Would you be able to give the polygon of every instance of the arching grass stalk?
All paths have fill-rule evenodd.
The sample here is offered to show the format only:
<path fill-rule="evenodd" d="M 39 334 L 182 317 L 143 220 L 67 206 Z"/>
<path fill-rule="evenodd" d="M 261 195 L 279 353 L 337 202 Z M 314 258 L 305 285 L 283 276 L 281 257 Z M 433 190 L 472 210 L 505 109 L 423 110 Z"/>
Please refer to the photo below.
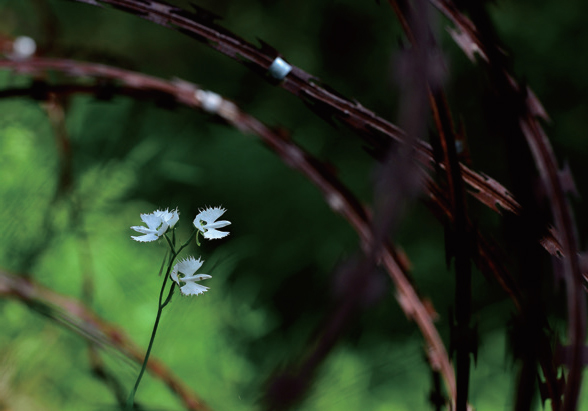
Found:
<path fill-rule="evenodd" d="M 176 250 L 175 246 L 176 240 L 175 225 L 179 219 L 179 214 L 177 210 L 167 211 L 157 210 L 150 214 L 141 214 L 141 218 L 147 227 L 133 225 L 132 229 L 144 235 L 131 237 L 135 240 L 141 242 L 149 242 L 157 240 L 162 236 L 166 239 L 170 249 L 171 255 L 169 259 L 159 295 L 157 312 L 149 343 L 141 369 L 133 388 L 128 396 L 125 409 L 133 410 L 135 395 L 146 369 L 163 309 L 169 304 L 172 298 L 176 285 L 180 285 L 180 290 L 183 295 L 200 295 L 209 288 L 196 283 L 212 277 L 206 274 L 195 274 L 203 262 L 199 257 L 198 261 L 193 257 L 189 257 L 173 265 L 181 251 L 189 245 L 194 237 L 198 246 L 200 246 L 198 239 L 199 234 L 208 239 L 216 239 L 226 237 L 229 233 L 215 230 L 231 223 L 227 221 L 216 221 L 226 210 L 216 207 L 200 211 L 193 223 L 196 228 L 185 242 Z M 163 299 L 169 276 L 174 281 L 169 289 L 167 297 Z M 171 229 L 172 239 L 168 237 L 167 232 Z M 167 258 L 167 252 L 163 260 L 162 269 Z"/>

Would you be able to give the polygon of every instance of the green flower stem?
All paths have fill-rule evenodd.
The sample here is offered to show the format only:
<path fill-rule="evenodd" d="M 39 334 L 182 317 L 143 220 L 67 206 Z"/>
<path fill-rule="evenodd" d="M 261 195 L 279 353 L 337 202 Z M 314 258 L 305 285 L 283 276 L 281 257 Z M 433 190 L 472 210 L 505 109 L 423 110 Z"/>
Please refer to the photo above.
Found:
<path fill-rule="evenodd" d="M 168 269 L 164 279 L 160 293 L 158 309 L 154 325 L 149 343 L 140 373 L 139 374 L 133 389 L 130 393 L 126 405 L 126 410 L 132 410 L 133 408 L 135 395 L 144 373 L 146 368 L 153 344 L 163 309 L 165 307 L 162 303 L 163 294 L 169 273 L 169 265 Z M 170 291 L 170 295 L 173 290 L 173 285 Z M 174 260 L 173 256 L 170 262 Z M 171 299 L 169 295 L 167 299 Z"/>
<path fill-rule="evenodd" d="M 176 284 L 177 283 L 172 283 L 170 290 L 166 299 L 162 305 L 161 308 L 163 309 L 171 300 Z"/>
<path fill-rule="evenodd" d="M 186 247 L 187 247 L 195 235 L 197 240 L 198 230 L 195 230 L 184 244 L 176 251 L 174 246 L 175 242 L 175 229 L 173 233 L 173 241 L 165 234 L 164 236 L 167 241 L 172 253 L 161 288 L 158 303 L 158 309 L 154 325 L 144 360 L 139 374 L 133 389 L 130 393 L 126 405 L 126 410 L 132 410 L 134 405 L 134 398 L 137 390 L 147 366 L 148 360 L 153 346 L 154 340 L 162 313 L 163 310 L 171 300 L 176 283 L 173 283 L 164 302 L 163 299 L 164 290 L 174 262 L 179 253 Z"/>

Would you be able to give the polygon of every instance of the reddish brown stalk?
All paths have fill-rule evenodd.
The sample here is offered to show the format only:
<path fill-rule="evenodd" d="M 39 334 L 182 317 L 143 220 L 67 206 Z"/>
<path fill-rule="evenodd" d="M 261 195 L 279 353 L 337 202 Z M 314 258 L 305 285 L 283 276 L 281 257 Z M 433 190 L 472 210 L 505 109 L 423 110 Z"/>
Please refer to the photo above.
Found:
<path fill-rule="evenodd" d="M 511 96 L 520 100 L 519 126 L 528 144 L 538 169 L 543 186 L 551 205 L 555 226 L 559 232 L 564 256 L 563 261 L 567 297 L 569 325 L 568 336 L 571 348 L 567 364 L 569 370 L 568 381 L 565 388 L 562 410 L 576 410 L 581 383 L 584 360 L 583 348 L 586 335 L 586 299 L 582 284 L 582 274 L 578 257 L 577 243 L 572 212 L 565 195 L 573 186 L 569 169 L 564 173 L 559 172 L 557 161 L 548 139 L 539 122 L 539 118 L 548 119 L 547 115 L 538 99 L 529 88 L 522 89 L 504 66 L 502 54 L 496 44 L 485 41 L 492 36 L 484 36 L 477 28 L 450 0 L 429 0 L 453 22 L 459 31 L 450 32 L 454 39 L 468 57 L 473 60 L 474 54 L 478 53 L 487 64 L 487 68 L 493 73 L 493 78 L 502 90 L 508 90 Z"/>
<path fill-rule="evenodd" d="M 551 398 L 553 407 L 557 409 L 560 403 L 559 392 L 561 392 L 556 370 L 552 361 L 553 355 L 550 344 L 543 331 L 545 320 L 537 311 L 530 307 L 533 316 L 541 322 L 534 331 L 534 337 L 529 336 L 530 343 L 538 346 L 537 354 L 545 379 L 544 387 L 541 391 L 545 393 L 544 398 Z M 503 287 L 511 296 L 515 302 L 520 315 L 525 315 L 523 309 L 530 309 L 521 306 L 521 295 L 508 273 L 500 274 L 500 267 L 493 267 L 495 276 Z M 414 44 L 415 38 L 405 16 L 406 11 L 412 9 L 409 2 L 388 0 L 397 14 L 399 20 L 409 39 Z M 444 127 L 439 114 L 438 105 L 432 97 L 431 102 L 437 125 L 441 138 L 441 144 L 447 161 L 449 143 L 444 143 Z M 554 255 L 561 255 L 561 247 L 552 232 L 552 236 L 542 239 L 541 245 Z M 481 51 L 477 46 L 472 46 L 473 42 L 464 40 L 464 35 L 458 36 L 453 33 L 455 39 L 472 60 L 474 51 Z M 475 27 L 461 14 L 453 21 L 469 22 L 464 25 L 464 32 L 476 33 Z M 531 99 L 537 103 L 531 105 L 536 114 L 547 116 L 539 103 L 533 94 Z M 491 248 L 487 245 L 483 247 L 478 246 L 478 255 L 473 255 L 474 261 L 484 256 L 486 250 Z M 451 178 L 451 173 L 448 173 L 450 192 L 454 192 L 455 183 L 459 183 L 459 179 Z M 446 162 L 448 170 L 455 172 L 455 168 Z M 444 211 L 447 215 L 451 214 L 449 204 Z M 458 360 L 457 369 L 460 374 L 460 362 Z M 483 58 L 488 61 L 486 54 L 481 52 Z M 531 358 L 533 354 L 527 353 L 526 358 Z M 430 192 L 434 192 L 435 188 L 430 186 Z M 483 239 L 480 235 L 476 235 L 479 241 Z M 490 261 L 501 261 L 498 257 Z M 458 398 L 460 381 L 458 377 Z M 467 224 L 471 229 L 471 224 L 466 220 Z M 517 290 L 515 294 L 509 290 Z M 458 12 L 453 8 L 452 13 Z M 502 280 L 509 279 L 508 283 Z M 518 395 L 517 401 L 522 398 Z M 531 364 L 529 371 L 533 369 Z M 450 218 L 455 222 L 452 215 Z M 439 201 L 436 205 L 443 203 Z M 534 340 L 536 337 L 539 341 Z"/>
<path fill-rule="evenodd" d="M 123 11 L 128 12 L 166 27 L 177 30 L 197 39 L 214 49 L 242 63 L 255 72 L 267 78 L 268 67 L 280 53 L 264 42 L 259 49 L 214 22 L 216 16 L 197 6 L 194 13 L 164 3 L 148 0 L 74 0 L 98 6 L 108 4 Z M 384 153 L 388 144 L 373 138 L 374 133 L 380 133 L 397 142 L 404 143 L 406 136 L 401 129 L 367 109 L 357 102 L 346 98 L 319 85 L 317 78 L 293 65 L 292 70 L 278 85 L 303 100 L 322 117 L 333 117 L 353 130 L 369 144 L 374 145 L 376 150 Z M 463 180 L 474 190 L 469 192 L 483 203 L 495 211 L 500 212 L 498 206 L 517 215 L 520 207 L 509 192 L 497 182 L 483 175 L 477 174 L 461 163 Z M 415 158 L 429 169 L 435 162 L 430 145 L 420 139 L 414 144 Z"/>
<path fill-rule="evenodd" d="M 470 362 L 470 353 L 477 349 L 473 345 L 472 333 L 470 328 L 471 316 L 471 267 L 470 260 L 473 249 L 471 245 L 471 236 L 468 230 L 468 221 L 464 189 L 458 164 L 453 126 L 444 96 L 438 91 L 430 91 L 430 102 L 443 154 L 443 161 L 446 167 L 453 219 L 452 235 L 448 236 L 451 242 L 448 246 L 455 258 L 455 321 L 455 341 L 452 341 L 456 354 L 457 388 L 456 411 L 466 411 L 469 388 Z"/>
<path fill-rule="evenodd" d="M 472 236 L 476 249 L 472 257 L 478 269 L 483 273 L 488 276 L 492 275 L 502 288 L 509 296 L 513 302 L 517 311 L 521 312 L 521 293 L 514 279 L 503 264 L 504 256 L 500 253 L 498 245 L 487 239 L 483 235 L 480 231 L 475 229 L 471 221 L 467 219 L 468 229 Z M 431 177 L 427 177 L 426 182 L 431 201 L 427 201 L 426 204 L 434 215 L 440 220 L 448 219 L 451 224 L 454 224 L 453 211 L 444 191 L 433 181 Z"/>
<path fill-rule="evenodd" d="M 90 342 L 103 348 L 110 347 L 138 364 L 143 363 L 144 353 L 121 329 L 103 320 L 83 303 L 72 297 L 66 297 L 36 283 L 32 280 L 0 270 L 0 296 L 7 298 L 14 298 L 55 320 L 65 327 L 73 331 Z M 209 410 L 208 406 L 161 362 L 153 358 L 149 360 L 148 369 L 153 376 L 163 381 L 173 393 L 177 395 L 188 410 L 194 410 L 205 411 Z"/>
<path fill-rule="evenodd" d="M 562 186 L 554 154 L 546 136 L 534 117 L 529 115 L 521 119 L 521 126 L 539 169 L 540 174 L 552 205 L 552 209 L 556 226 L 562 233 L 562 244 L 566 256 L 563 260 L 568 300 L 568 307 L 569 327 L 568 334 L 570 345 L 570 352 L 567 364 L 569 371 L 562 410 L 576 410 L 582 378 L 582 370 L 584 366 L 584 343 L 586 336 L 586 305 L 585 292 L 582 286 L 582 276 L 578 257 L 572 212 L 570 206 L 565 197 L 565 193 Z"/>

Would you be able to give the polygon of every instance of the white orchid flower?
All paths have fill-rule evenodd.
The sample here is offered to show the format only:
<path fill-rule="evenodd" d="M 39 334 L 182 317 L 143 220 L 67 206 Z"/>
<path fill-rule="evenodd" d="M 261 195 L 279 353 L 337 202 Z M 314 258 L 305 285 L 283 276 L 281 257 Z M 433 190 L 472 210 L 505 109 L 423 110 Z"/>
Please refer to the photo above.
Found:
<path fill-rule="evenodd" d="M 148 227 L 140 226 L 133 226 L 130 228 L 144 235 L 140 236 L 132 236 L 130 237 L 136 241 L 143 242 L 149 242 L 157 240 L 162 235 L 175 225 L 179 219 L 179 213 L 177 209 L 171 211 L 165 210 L 157 210 L 149 214 L 141 214 L 141 219 Z"/>
<path fill-rule="evenodd" d="M 210 239 L 219 239 L 225 237 L 229 234 L 228 232 L 218 231 L 217 228 L 221 228 L 232 224 L 228 221 L 216 221 L 226 210 L 219 207 L 210 207 L 204 210 L 200 210 L 200 212 L 193 221 L 194 226 L 200 231 L 205 238 Z"/>
<path fill-rule="evenodd" d="M 210 275 L 202 274 L 193 275 L 200 268 L 203 263 L 200 258 L 197 260 L 193 257 L 189 257 L 178 262 L 174 267 L 170 275 L 173 281 L 174 281 L 181 286 L 180 290 L 182 294 L 187 296 L 192 295 L 198 295 L 208 291 L 209 288 L 196 283 L 198 281 L 212 278 Z M 184 283 L 184 286 L 180 285 Z"/>
<path fill-rule="evenodd" d="M 178 222 L 179 218 L 179 213 L 177 209 L 176 207 L 176 209 L 171 211 L 171 212 L 167 209 L 164 211 L 160 210 L 156 210 L 155 213 L 159 215 L 161 218 L 163 223 L 167 224 L 169 228 L 173 228 L 176 223 Z"/>

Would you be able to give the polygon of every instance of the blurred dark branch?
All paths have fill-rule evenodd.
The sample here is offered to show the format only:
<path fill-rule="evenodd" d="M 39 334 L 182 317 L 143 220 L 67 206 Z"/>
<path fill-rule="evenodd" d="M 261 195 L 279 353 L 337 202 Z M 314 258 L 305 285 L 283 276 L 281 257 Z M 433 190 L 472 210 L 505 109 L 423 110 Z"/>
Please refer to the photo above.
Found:
<path fill-rule="evenodd" d="M 472 257 L 478 269 L 489 278 L 492 274 L 496 280 L 504 291 L 509 295 L 514 304 L 517 311 L 521 311 L 521 292 L 515 280 L 504 265 L 505 257 L 502 253 L 498 244 L 485 238 L 481 232 L 475 228 L 472 222 L 468 219 L 468 231 L 471 233 L 476 250 L 473 254 Z M 439 220 L 443 221 L 447 219 L 453 225 L 453 211 L 444 191 L 428 176 L 427 182 L 430 199 L 425 203 L 431 211 Z"/>
<path fill-rule="evenodd" d="M 572 176 L 568 168 L 559 171 L 557 160 L 547 137 L 540 124 L 539 119 L 548 120 L 548 116 L 540 102 L 530 88 L 520 86 L 510 74 L 506 65 L 504 55 L 497 44 L 487 13 L 481 4 L 465 3 L 461 7 L 469 12 L 474 21 L 468 19 L 451 0 L 431 0 L 431 2 L 453 22 L 457 29 L 451 32 L 453 38 L 471 60 L 476 53 L 482 57 L 497 89 L 514 101 L 514 106 L 518 108 L 518 125 L 526 140 L 538 169 L 543 189 L 550 203 L 555 226 L 559 233 L 563 255 L 563 271 L 566 288 L 569 325 L 568 334 L 570 348 L 567 364 L 569 372 L 561 410 L 576 410 L 585 359 L 583 347 L 586 336 L 586 303 L 585 294 L 582 284 L 583 277 L 580 266 L 574 220 L 570 205 L 566 197 L 566 193 L 575 193 Z"/>
<path fill-rule="evenodd" d="M 140 365 L 144 358 L 144 352 L 137 348 L 136 344 L 120 329 L 102 319 L 84 304 L 75 298 L 63 296 L 26 278 L 0 270 L 0 297 L 7 298 L 12 298 L 20 301 L 32 309 L 53 320 L 99 347 L 112 349 Z M 187 410 L 209 410 L 203 401 L 166 368 L 164 364 L 153 358 L 148 365 L 148 369 L 154 377 L 163 381 L 181 400 Z"/>
<path fill-rule="evenodd" d="M 516 323 L 521 325 L 513 339 L 517 341 L 527 341 L 529 344 L 519 343 L 520 349 L 515 350 L 527 357 L 532 352 L 536 352 L 536 359 L 539 363 L 543 374 L 544 381 L 540 381 L 541 392 L 544 399 L 551 398 L 553 409 L 559 409 L 560 397 L 563 392 L 557 364 L 554 359 L 554 355 L 552 347 L 552 337 L 545 332 L 548 328 L 547 320 L 543 311 L 536 307 L 534 311 L 530 312 L 528 297 L 524 298 L 519 286 L 504 265 L 506 259 L 498 245 L 488 241 L 468 220 L 468 229 L 472 236 L 473 245 L 477 248 L 472 257 L 479 270 L 488 276 L 492 274 L 499 284 L 510 296 L 517 310 L 517 315 L 522 319 Z M 439 192 L 440 188 L 429 178 L 429 195 L 435 198 L 435 201 L 427 201 L 427 205 L 438 219 L 442 220 L 446 218 L 453 223 L 453 214 L 448 200 L 445 196 L 445 192 Z M 532 381 L 537 381 L 539 377 L 536 366 L 530 366 Z M 537 282 L 539 278 L 538 271 L 533 271 L 529 274 L 534 278 L 530 281 Z M 532 319 L 536 326 L 529 328 L 528 319 Z M 559 249 L 555 239 L 551 238 L 555 247 Z M 557 251 L 552 251 L 553 255 L 557 255 Z M 527 261 L 527 267 L 531 263 Z M 530 244 L 535 246 L 539 244 Z"/>
<path fill-rule="evenodd" d="M 73 0 L 98 6 L 106 4 L 169 28 L 177 30 L 196 39 L 243 64 L 275 85 L 275 80 L 268 76 L 268 69 L 274 60 L 280 53 L 262 41 L 260 49 L 215 23 L 217 17 L 202 8 L 194 6 L 195 12 L 190 12 L 167 4 L 149 0 Z M 320 87 L 318 79 L 293 65 L 292 70 L 278 85 L 301 99 L 321 117 L 333 118 L 349 127 L 373 147 L 375 152 L 384 153 L 392 141 L 404 143 L 406 138 L 405 134 L 401 129 L 370 111 L 357 102 L 346 98 L 326 87 Z M 508 191 L 497 182 L 483 175 L 478 174 L 461 164 L 463 178 L 472 189 L 471 194 L 484 204 L 499 213 L 498 206 L 517 215 L 520 206 Z M 417 161 L 429 169 L 435 162 L 430 144 L 418 139 L 414 144 L 414 155 Z M 382 140 L 381 135 L 387 136 Z"/>
<path fill-rule="evenodd" d="M 471 265 L 470 260 L 473 252 L 472 237 L 468 220 L 464 189 L 460 175 L 456 149 L 456 140 L 448 108 L 444 97 L 439 89 L 431 91 L 430 95 L 431 105 L 446 168 L 453 218 L 453 225 L 446 228 L 446 239 L 447 261 L 449 262 L 454 255 L 455 259 L 455 339 L 452 343 L 456 352 L 457 390 L 457 398 L 456 411 L 466 411 L 469 388 L 470 362 L 470 353 L 477 350 L 470 325 L 471 319 Z"/>
<path fill-rule="evenodd" d="M 555 157 L 548 140 L 542 129 L 532 114 L 528 112 L 525 117 L 520 119 L 520 125 L 534 156 L 545 189 L 549 198 L 556 226 L 561 233 L 564 252 L 564 278 L 566 283 L 567 303 L 569 323 L 568 336 L 570 343 L 570 354 L 567 364 L 569 371 L 562 410 L 576 410 L 582 378 L 582 371 L 584 367 L 584 342 L 586 338 L 586 297 L 582 282 L 582 276 L 578 254 L 575 225 L 570 205 L 567 200 Z M 564 177 L 571 179 L 571 175 Z"/>
<path fill-rule="evenodd" d="M 423 80 L 423 86 L 428 93 L 434 121 L 437 129 L 438 141 L 435 142 L 440 149 L 438 162 L 444 165 L 449 196 L 449 207 L 452 218 L 450 224 L 445 224 L 446 238 L 446 258 L 448 265 L 455 256 L 455 325 L 452 325 L 451 351 L 455 350 L 456 358 L 456 396 L 455 409 L 459 411 L 467 411 L 468 402 L 470 367 L 470 353 L 477 350 L 470 325 L 471 317 L 471 260 L 473 254 L 471 227 L 467 214 L 465 192 L 457 155 L 454 127 L 439 79 L 442 75 L 428 76 Z M 440 54 L 429 27 L 426 3 L 422 0 L 411 2 L 407 0 L 389 0 L 413 48 L 425 55 Z M 433 71 L 433 67 L 442 66 L 442 62 L 430 63 L 424 62 L 423 70 Z"/>

